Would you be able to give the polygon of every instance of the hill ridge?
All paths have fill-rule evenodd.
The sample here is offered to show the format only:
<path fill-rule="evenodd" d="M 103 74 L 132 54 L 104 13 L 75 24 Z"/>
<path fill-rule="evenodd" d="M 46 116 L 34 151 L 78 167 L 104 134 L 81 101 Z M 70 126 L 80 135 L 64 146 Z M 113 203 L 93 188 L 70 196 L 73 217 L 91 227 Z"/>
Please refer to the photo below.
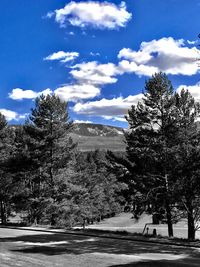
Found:
<path fill-rule="evenodd" d="M 120 127 L 100 124 L 79 123 L 75 123 L 74 128 L 71 135 L 73 139 L 78 145 L 78 149 L 81 151 L 91 151 L 97 149 L 102 150 L 121 151 L 125 151 L 124 134 L 124 129 Z"/>

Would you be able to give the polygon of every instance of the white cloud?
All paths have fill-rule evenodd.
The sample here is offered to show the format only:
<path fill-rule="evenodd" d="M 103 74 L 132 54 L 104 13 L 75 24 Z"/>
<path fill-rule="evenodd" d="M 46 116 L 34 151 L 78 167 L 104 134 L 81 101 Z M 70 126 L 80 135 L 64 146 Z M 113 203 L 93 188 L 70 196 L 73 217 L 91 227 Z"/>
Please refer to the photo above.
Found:
<path fill-rule="evenodd" d="M 144 65 L 138 65 L 134 62 L 131 62 L 127 60 L 122 60 L 119 64 L 118 66 L 120 71 L 123 73 L 135 73 L 140 76 L 144 75 L 145 76 L 150 76 L 155 73 L 160 71 L 159 70 L 157 67 Z"/>
<path fill-rule="evenodd" d="M 34 99 L 41 95 L 46 95 L 54 93 L 59 96 L 59 97 L 65 101 L 70 101 L 77 102 L 78 100 L 85 99 L 93 98 L 100 95 L 100 90 L 97 86 L 90 84 L 67 84 L 54 90 L 54 92 L 50 89 L 49 88 L 45 90 L 38 92 L 30 90 L 24 90 L 19 88 L 13 89 L 11 93 L 9 93 L 9 98 L 13 99 L 13 100 Z"/>
<path fill-rule="evenodd" d="M 25 119 L 28 115 L 27 113 L 25 114 L 21 114 L 21 115 L 14 111 L 9 110 L 5 109 L 0 109 L 0 111 L 5 117 L 7 121 L 11 121 L 13 120 L 17 121 L 21 119 Z"/>
<path fill-rule="evenodd" d="M 46 18 L 52 18 L 54 16 L 54 12 L 48 12 L 46 16 Z"/>
<path fill-rule="evenodd" d="M 187 39 L 187 43 L 191 45 L 197 44 L 199 42 L 196 40 L 192 41 L 188 40 Z"/>
<path fill-rule="evenodd" d="M 117 82 L 116 76 L 122 74 L 122 73 L 118 66 L 112 63 L 101 64 L 95 61 L 86 62 L 74 65 L 71 69 L 70 73 L 74 80 L 72 84 L 67 84 L 56 89 L 54 92 L 56 94 L 66 101 L 70 101 L 77 102 L 78 100 L 85 99 L 93 98 L 100 95 L 101 91 L 101 87 L 107 84 L 112 84 Z"/>
<path fill-rule="evenodd" d="M 91 62 L 77 64 L 71 68 L 73 68 L 73 69 L 70 73 L 73 77 L 75 79 L 79 82 L 77 83 L 86 84 L 91 84 L 100 85 L 116 83 L 118 81 L 117 80 L 114 76 L 120 73 L 119 72 L 117 65 L 116 67 L 113 63 L 102 64 L 98 64 L 95 60 Z"/>
<path fill-rule="evenodd" d="M 31 90 L 24 90 L 19 88 L 15 88 L 15 90 L 14 88 L 10 94 L 9 92 L 9 98 L 13 99 L 14 100 L 31 99 L 33 99 L 43 94 L 44 95 L 50 94 L 53 92 L 48 88 L 40 92 L 36 92 Z"/>
<path fill-rule="evenodd" d="M 200 102 L 200 85 L 199 83 L 195 85 L 188 85 L 190 86 L 185 85 L 181 85 L 178 87 L 176 91 L 180 94 L 181 90 L 183 89 L 188 90 L 191 95 L 193 96 L 196 101 Z"/>
<path fill-rule="evenodd" d="M 74 119 L 74 123 L 78 123 L 76 124 L 83 123 L 90 124 L 94 122 L 88 120 L 84 121 L 86 120 L 80 120 L 76 119 L 75 121 Z"/>
<path fill-rule="evenodd" d="M 100 90 L 99 88 L 89 84 L 77 84 L 73 85 L 66 85 L 57 89 L 53 92 L 57 95 L 62 99 L 65 101 L 71 101 L 75 102 L 81 99 L 83 99 L 94 98 L 94 97 L 99 95 L 100 94 Z"/>
<path fill-rule="evenodd" d="M 63 63 L 65 63 L 73 60 L 79 56 L 79 53 L 77 52 L 70 52 L 58 51 L 60 52 L 56 52 L 50 55 L 43 59 L 46 60 L 50 60 L 50 61 L 54 60 L 58 60 Z"/>
<path fill-rule="evenodd" d="M 119 67 L 122 72 L 136 73 L 137 75 L 141 75 L 150 76 L 156 72 L 162 71 L 167 74 L 178 75 L 178 74 L 185 75 L 192 75 L 197 73 L 199 68 L 196 59 L 199 58 L 199 50 L 195 47 L 190 48 L 186 47 L 183 39 L 176 40 L 171 37 L 167 38 L 163 38 L 158 40 L 153 40 L 149 42 L 142 42 L 139 51 L 134 51 L 128 48 L 124 48 L 119 52 L 118 57 L 122 61 L 119 63 Z"/>
<path fill-rule="evenodd" d="M 144 96 L 143 94 L 139 94 L 137 95 L 129 95 L 129 96 L 125 98 L 121 97 L 110 99 L 106 99 L 104 98 L 98 101 L 94 101 L 83 103 L 77 103 L 72 110 L 78 114 L 80 114 L 92 116 L 100 116 L 106 118 L 112 117 L 117 118 L 121 118 L 125 115 L 132 105 L 137 105 L 138 102 L 141 101 Z"/>
<path fill-rule="evenodd" d="M 90 52 L 90 55 L 95 57 L 96 56 L 100 56 L 100 53 L 96 52 L 98 53 Z"/>
<path fill-rule="evenodd" d="M 107 120 L 118 121 L 123 122 L 127 122 L 127 121 L 124 116 L 115 116 L 117 117 L 113 116 L 115 117 L 111 116 L 102 116 L 103 118 Z"/>
<path fill-rule="evenodd" d="M 123 2 L 118 6 L 112 3 L 107 2 L 89 1 L 85 1 L 77 2 L 71 1 L 70 3 L 66 4 L 64 8 L 55 10 L 55 20 L 59 23 L 61 27 L 65 27 L 68 24 L 79 27 L 83 28 L 89 26 L 94 28 L 103 29 L 108 29 L 112 30 L 121 27 L 125 27 L 127 23 L 131 18 L 132 14 L 127 11 L 125 2 Z M 50 18 L 52 15 L 52 13 L 48 13 Z"/>
<path fill-rule="evenodd" d="M 57 95 L 62 99 L 66 101 L 71 101 L 76 102 L 81 99 L 83 100 L 96 97 L 100 95 L 101 91 L 101 86 L 108 84 L 116 83 L 117 81 L 116 75 L 121 73 L 116 65 L 112 63 L 100 64 L 94 61 L 78 64 L 71 67 L 70 73 L 74 79 L 74 84 L 67 84 L 58 88 L 53 92 Z"/>

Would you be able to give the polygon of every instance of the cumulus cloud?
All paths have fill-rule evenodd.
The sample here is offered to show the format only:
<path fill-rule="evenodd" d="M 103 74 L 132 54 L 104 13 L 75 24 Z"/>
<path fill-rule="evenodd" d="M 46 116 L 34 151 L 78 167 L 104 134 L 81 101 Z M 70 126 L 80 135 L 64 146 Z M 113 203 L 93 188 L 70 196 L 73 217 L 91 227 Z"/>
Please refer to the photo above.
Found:
<path fill-rule="evenodd" d="M 97 96 L 99 96 L 101 91 L 100 88 L 92 84 L 88 84 L 86 83 L 82 84 L 78 83 L 80 84 L 68 84 L 57 88 L 53 91 L 49 88 L 45 90 L 38 92 L 30 90 L 24 90 L 19 88 L 13 89 L 11 93 L 9 93 L 9 98 L 13 99 L 13 100 L 34 99 L 42 94 L 45 95 L 55 93 L 55 95 L 59 96 L 62 100 L 67 101 L 77 102 L 77 101 L 82 99 L 83 100 L 96 97 Z"/>
<path fill-rule="evenodd" d="M 125 115 L 132 105 L 137 105 L 138 102 L 141 101 L 144 96 L 143 94 L 139 94 L 137 95 L 129 95 L 129 96 L 125 98 L 121 97 L 121 96 L 116 98 L 110 99 L 106 99 L 104 98 L 98 101 L 94 101 L 83 103 L 77 103 L 72 110 L 78 114 L 80 114 L 92 116 L 100 116 L 106 118 L 121 118 Z"/>
<path fill-rule="evenodd" d="M 71 67 L 72 70 L 70 72 L 74 80 L 74 84 L 67 84 L 58 88 L 53 92 L 57 95 L 62 99 L 66 101 L 71 101 L 76 102 L 81 99 L 84 100 L 88 99 L 93 98 L 100 95 L 101 91 L 101 86 L 108 84 L 116 83 L 117 81 L 116 75 L 120 73 L 117 66 L 112 63 L 102 64 L 97 63 L 95 60 L 91 62 L 77 64 Z"/>
<path fill-rule="evenodd" d="M 189 91 L 192 96 L 193 96 L 196 101 L 200 102 L 200 84 L 198 83 L 195 85 L 181 85 L 177 88 L 176 92 L 180 94 L 181 90 L 184 89 Z"/>
<path fill-rule="evenodd" d="M 100 93 L 100 89 L 97 87 L 93 85 L 87 84 L 77 84 L 73 85 L 66 85 L 57 89 L 53 92 L 57 95 L 62 99 L 65 101 L 71 101 L 75 102 L 81 99 L 83 99 L 94 98 L 94 97 L 99 95 Z"/>
<path fill-rule="evenodd" d="M 185 75 L 193 75 L 197 73 L 199 68 L 196 59 L 199 58 L 199 50 L 195 47 L 187 48 L 183 39 L 176 40 L 171 37 L 167 38 L 163 38 L 158 40 L 153 40 L 149 42 L 142 42 L 139 50 L 137 51 L 132 50 L 129 48 L 124 48 L 119 52 L 118 57 L 121 61 L 119 65 L 121 72 L 136 73 L 137 75 L 141 75 L 150 76 L 156 72 L 162 71 L 167 74 L 178 75 L 178 74 Z"/>
<path fill-rule="evenodd" d="M 15 88 L 15 90 L 14 88 L 10 94 L 9 92 L 9 98 L 13 99 L 14 100 L 32 99 L 33 99 L 43 94 L 44 95 L 50 94 L 53 92 L 48 88 L 40 92 L 36 92 L 32 90 L 24 90 L 20 88 Z"/>
<path fill-rule="evenodd" d="M 140 76 L 150 76 L 155 73 L 160 71 L 159 70 L 157 67 L 144 65 L 143 64 L 139 65 L 138 66 L 135 62 L 131 62 L 127 60 L 121 60 L 123 61 L 119 62 L 119 69 L 121 72 L 122 73 L 134 73 Z"/>
<path fill-rule="evenodd" d="M 25 119 L 26 118 L 28 114 L 27 113 L 25 114 L 21 114 L 21 115 L 14 111 L 9 110 L 5 109 L 0 109 L 0 111 L 5 117 L 7 121 L 11 121 L 13 120 L 17 121 L 21 119 Z"/>
<path fill-rule="evenodd" d="M 54 92 L 56 94 L 66 101 L 71 101 L 76 102 L 81 99 L 85 100 L 86 99 L 93 98 L 100 95 L 101 87 L 107 84 L 112 84 L 117 82 L 116 76 L 123 74 L 117 65 L 111 63 L 101 64 L 95 61 L 91 61 L 89 62 L 85 62 L 71 66 L 70 74 L 74 80 L 72 84 L 67 84 L 61 87 L 57 88 Z M 57 58 L 57 56 L 54 56 L 53 59 Z"/>
<path fill-rule="evenodd" d="M 56 22 L 62 27 L 66 27 L 67 23 L 68 24 L 79 27 L 84 28 L 88 26 L 95 28 L 102 29 L 108 29 L 112 30 L 121 27 L 125 27 L 127 23 L 131 18 L 132 14 L 127 11 L 125 2 L 121 2 L 120 6 L 112 3 L 107 2 L 89 1 L 85 1 L 77 2 L 71 1 L 70 3 L 66 4 L 64 8 L 56 10 L 54 13 Z M 47 13 L 51 15 L 48 17 L 52 17 L 52 13 Z"/>
<path fill-rule="evenodd" d="M 63 63 L 70 62 L 68 61 L 73 61 L 75 59 L 79 56 L 79 53 L 77 52 L 69 52 L 60 51 L 56 52 L 50 55 L 43 59 L 46 60 L 52 61 L 54 60 L 58 60 Z"/>
<path fill-rule="evenodd" d="M 77 64 L 71 68 L 73 68 L 73 70 L 69 72 L 73 77 L 75 79 L 80 83 L 83 84 L 83 83 L 90 84 L 100 85 L 116 83 L 117 82 L 117 78 L 113 77 L 118 74 L 119 74 L 119 72 L 118 68 L 115 64 L 111 63 L 103 64 L 98 64 L 95 60 L 91 62 Z"/>

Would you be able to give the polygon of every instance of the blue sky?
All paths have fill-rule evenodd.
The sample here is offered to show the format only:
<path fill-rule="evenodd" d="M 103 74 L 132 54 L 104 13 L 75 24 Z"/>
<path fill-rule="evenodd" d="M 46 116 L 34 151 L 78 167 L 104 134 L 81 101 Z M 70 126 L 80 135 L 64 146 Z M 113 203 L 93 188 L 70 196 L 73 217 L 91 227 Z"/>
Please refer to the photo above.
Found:
<path fill-rule="evenodd" d="M 144 82 L 156 72 L 161 71 L 166 72 L 177 91 L 184 87 L 189 90 L 196 100 L 200 100 L 199 69 L 196 59 L 199 55 L 198 46 L 199 42 L 198 37 L 200 30 L 199 26 L 200 0 L 156 0 L 98 1 L 28 0 L 14 0 L 8 1 L 0 0 L 0 32 L 1 36 L 0 49 L 0 67 L 1 71 L 0 80 L 0 110 L 6 117 L 9 123 L 23 123 L 34 104 L 34 99 L 41 94 L 54 93 L 69 102 L 69 110 L 71 118 L 76 121 L 85 121 L 126 127 L 124 116 L 131 105 L 136 104 L 142 97 L 141 93 L 144 88 Z"/>

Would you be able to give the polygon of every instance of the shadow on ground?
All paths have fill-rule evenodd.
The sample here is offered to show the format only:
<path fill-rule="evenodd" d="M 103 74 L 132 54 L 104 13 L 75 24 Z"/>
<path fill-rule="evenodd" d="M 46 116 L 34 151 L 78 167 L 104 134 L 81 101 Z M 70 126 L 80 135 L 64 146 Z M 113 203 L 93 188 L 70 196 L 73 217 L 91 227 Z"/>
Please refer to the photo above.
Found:
<path fill-rule="evenodd" d="M 152 261 L 138 262 L 130 263 L 126 264 L 114 265 L 108 267 L 179 267 L 190 266 L 194 266 L 199 267 L 199 263 L 198 262 L 194 263 L 196 262 L 191 263 L 193 262 L 174 261 L 160 260 L 159 261 L 151 260 Z"/>
<path fill-rule="evenodd" d="M 110 267 L 126 267 L 135 266 L 133 267 L 142 266 L 155 267 L 160 266 L 164 267 L 169 266 L 200 266 L 200 250 L 193 248 L 188 248 L 165 245 L 139 242 L 115 240 L 74 235 L 54 234 L 42 234 L 30 235 L 23 235 L 15 237 L 10 237 L 0 238 L 0 247 L 4 242 L 5 244 L 11 252 L 27 254 L 41 254 L 50 256 L 57 255 L 71 254 L 76 255 L 86 254 L 101 255 L 101 257 L 114 257 L 112 258 L 122 257 L 127 262 L 132 262 L 132 263 L 117 265 L 110 265 Z"/>

